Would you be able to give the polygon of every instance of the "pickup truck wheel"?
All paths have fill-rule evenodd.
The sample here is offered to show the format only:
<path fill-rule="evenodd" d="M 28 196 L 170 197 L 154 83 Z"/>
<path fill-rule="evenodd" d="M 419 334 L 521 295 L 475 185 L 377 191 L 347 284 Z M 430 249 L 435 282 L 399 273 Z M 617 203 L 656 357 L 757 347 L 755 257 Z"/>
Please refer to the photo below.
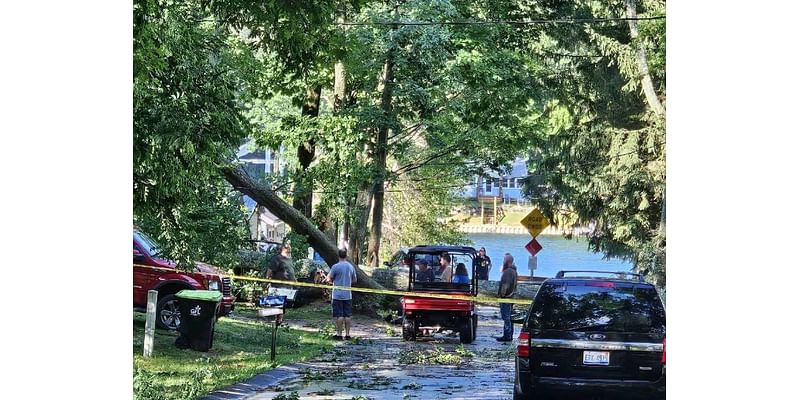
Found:
<path fill-rule="evenodd" d="M 156 311 L 156 326 L 161 329 L 170 330 L 177 330 L 180 324 L 180 311 L 178 307 L 178 299 L 174 294 L 170 294 L 161 297 L 157 302 Z"/>

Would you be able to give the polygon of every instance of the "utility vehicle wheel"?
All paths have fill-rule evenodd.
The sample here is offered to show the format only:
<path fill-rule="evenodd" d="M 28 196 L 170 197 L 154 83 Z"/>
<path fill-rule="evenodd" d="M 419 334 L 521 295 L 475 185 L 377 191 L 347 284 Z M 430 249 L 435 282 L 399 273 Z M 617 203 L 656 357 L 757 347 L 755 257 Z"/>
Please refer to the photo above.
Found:
<path fill-rule="evenodd" d="M 157 303 L 156 310 L 156 328 L 168 330 L 177 330 L 180 325 L 180 311 L 178 305 L 178 298 L 173 294 L 168 294 L 170 295 L 161 296 Z"/>
<path fill-rule="evenodd" d="M 413 320 L 410 320 L 404 317 L 402 326 L 403 326 L 402 336 L 404 341 L 416 341 L 416 325 Z"/>
<path fill-rule="evenodd" d="M 461 322 L 461 327 L 459 333 L 460 342 L 468 344 L 473 342 L 475 338 L 474 332 L 474 327 L 472 318 L 466 318 Z"/>

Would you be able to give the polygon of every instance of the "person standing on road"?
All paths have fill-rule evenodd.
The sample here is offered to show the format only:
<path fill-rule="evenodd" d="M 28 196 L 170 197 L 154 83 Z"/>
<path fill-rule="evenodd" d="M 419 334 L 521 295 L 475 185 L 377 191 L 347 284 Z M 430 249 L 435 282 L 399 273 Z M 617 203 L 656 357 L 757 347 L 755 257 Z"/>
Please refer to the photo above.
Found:
<path fill-rule="evenodd" d="M 502 274 L 498 294 L 498 298 L 512 298 L 516 289 L 517 281 L 517 272 L 513 257 L 510 253 L 506 253 L 504 257 L 502 268 Z M 513 340 L 513 336 L 514 330 L 511 318 L 513 307 L 512 303 L 501 303 L 500 308 L 501 316 L 504 322 L 503 336 L 496 337 L 497 341 L 504 342 L 508 342 Z"/>
<path fill-rule="evenodd" d="M 334 337 L 335 340 L 343 340 L 342 331 L 344 327 L 345 334 L 344 339 L 351 340 L 350 333 L 352 314 L 352 292 L 349 290 L 344 290 L 334 289 L 332 293 L 332 314 L 335 320 L 337 334 Z M 354 266 L 346 260 L 348 252 L 344 249 L 338 249 L 339 262 L 333 265 L 326 279 L 327 283 L 333 283 L 335 287 L 343 287 L 350 288 L 353 283 L 357 282 L 357 275 Z"/>
<path fill-rule="evenodd" d="M 484 247 L 481 247 L 477 258 L 478 265 L 477 270 L 478 280 L 488 280 L 490 271 L 492 267 L 491 263 L 491 259 L 486 255 L 486 251 Z"/>
<path fill-rule="evenodd" d="M 291 246 L 289 242 L 284 242 L 281 247 L 279 253 L 271 258 L 267 266 L 266 279 L 272 279 L 286 281 L 296 282 L 295 272 L 291 256 Z M 271 287 L 280 288 L 287 288 L 291 289 L 293 287 L 286 285 L 286 286 L 278 284 L 270 284 Z M 283 315 L 279 315 L 276 317 L 279 325 L 282 324 L 283 319 Z M 284 302 L 288 301 L 284 296 Z"/>

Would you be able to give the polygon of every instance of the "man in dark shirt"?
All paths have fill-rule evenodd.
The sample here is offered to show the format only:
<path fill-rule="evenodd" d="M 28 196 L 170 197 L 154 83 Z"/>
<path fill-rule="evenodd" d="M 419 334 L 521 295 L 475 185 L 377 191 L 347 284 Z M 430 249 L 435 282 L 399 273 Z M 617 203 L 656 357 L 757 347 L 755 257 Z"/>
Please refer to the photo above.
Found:
<path fill-rule="evenodd" d="M 295 273 L 293 263 L 291 259 L 291 245 L 287 242 L 282 245 L 279 253 L 270 259 L 267 268 L 266 278 L 287 281 L 296 281 Z M 273 287 L 280 288 L 290 288 L 292 287 L 276 284 L 269 284 Z M 283 315 L 277 315 L 278 324 L 281 324 L 283 320 Z"/>
<path fill-rule="evenodd" d="M 503 261 L 501 278 L 498 293 L 498 298 L 512 298 L 516 289 L 517 281 L 517 272 L 514 263 L 513 257 L 510 253 L 506 253 Z M 504 322 L 503 336 L 496 337 L 497 341 L 508 342 L 513 340 L 513 326 L 511 318 L 513 307 L 512 303 L 500 303 L 501 316 Z"/>
<path fill-rule="evenodd" d="M 478 280 L 488 280 L 490 271 L 492 266 L 491 263 L 491 259 L 486 255 L 486 251 L 484 247 L 481 247 L 479 251 L 478 256 L 476 259 L 478 264 L 477 269 Z"/>
<path fill-rule="evenodd" d="M 294 268 L 291 258 L 291 247 L 289 243 L 285 243 L 280 249 L 280 253 L 274 256 L 269 262 L 266 277 L 269 279 L 273 279 L 289 281 L 296 281 Z"/>
<path fill-rule="evenodd" d="M 428 267 L 428 262 L 425 260 L 418 260 L 416 263 L 417 267 L 417 271 L 415 273 L 417 282 L 432 282 L 435 280 L 434 271 Z"/>

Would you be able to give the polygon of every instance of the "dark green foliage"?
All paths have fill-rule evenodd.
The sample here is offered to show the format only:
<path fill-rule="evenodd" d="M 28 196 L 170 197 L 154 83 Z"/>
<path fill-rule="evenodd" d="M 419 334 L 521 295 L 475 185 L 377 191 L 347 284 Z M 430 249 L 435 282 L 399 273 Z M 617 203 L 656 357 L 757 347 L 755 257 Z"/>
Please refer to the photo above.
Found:
<path fill-rule="evenodd" d="M 529 169 L 533 175 L 527 180 L 526 191 L 551 219 L 561 225 L 591 225 L 595 228 L 589 239 L 590 250 L 633 261 L 636 269 L 647 274 L 661 285 L 665 285 L 665 263 L 666 239 L 660 228 L 665 191 L 666 171 L 665 157 L 666 141 L 664 119 L 650 110 L 640 89 L 640 75 L 634 56 L 636 43 L 631 41 L 628 23 L 545 28 L 538 39 L 526 43 L 539 54 L 538 61 L 559 72 L 543 80 L 547 89 L 543 98 L 542 121 L 546 126 L 537 137 L 530 154 Z M 664 40 L 664 23 L 656 21 L 643 22 L 639 40 L 646 43 L 649 66 L 660 98 L 665 99 Z M 575 1 L 568 6 L 575 14 L 598 18 L 624 16 L 624 3 L 618 2 Z M 654 14 L 663 14 L 663 5 L 655 1 L 646 1 L 644 11 Z M 552 2 L 545 5 L 544 9 L 556 14 L 562 12 L 566 3 Z"/>
<path fill-rule="evenodd" d="M 660 103 L 666 100 L 665 21 L 640 21 L 640 38 L 632 40 L 627 21 L 596 24 L 511 24 L 396 26 L 336 26 L 334 20 L 343 15 L 350 22 L 509 20 L 624 17 L 625 1 L 574 0 L 522 1 L 413 0 L 400 3 L 356 1 L 293 2 L 137 0 L 134 5 L 134 211 L 138 221 L 165 244 L 170 254 L 185 264 L 198 258 L 235 266 L 235 253 L 245 236 L 244 217 L 234 191 L 219 177 L 219 170 L 245 138 L 253 136 L 258 146 L 287 149 L 287 175 L 265 177 L 288 200 L 299 190 L 298 182 L 312 182 L 318 200 L 313 220 L 318 224 L 357 223 L 362 212 L 354 200 L 358 192 L 384 182 L 387 203 L 384 241 L 390 249 L 419 242 L 464 242 L 446 218 L 454 196 L 471 174 L 502 170 L 515 157 L 528 155 L 530 172 L 525 190 L 550 218 L 561 225 L 591 224 L 597 228 L 589 239 L 591 249 L 635 261 L 636 267 L 663 282 L 666 238 L 660 229 L 665 193 L 665 121 L 645 102 L 635 52 L 642 44 Z M 334 113 L 332 104 L 333 64 L 341 60 L 347 72 L 347 99 Z M 301 116 L 300 106 L 309 88 L 323 88 L 319 117 Z M 383 106 L 381 72 L 388 58 L 394 65 L 391 108 Z M 303 143 L 314 143 L 318 154 L 308 168 L 299 168 L 293 153 Z M 643 0 L 636 9 L 641 17 L 665 14 L 665 3 L 658 0 Z M 308 256 L 305 238 L 293 238 L 295 260 Z M 387 147 L 376 143 L 376 133 L 389 128 Z M 387 156 L 385 167 L 375 156 L 385 149 Z"/>
<path fill-rule="evenodd" d="M 235 193 L 219 176 L 218 167 L 221 160 L 227 159 L 250 132 L 248 121 L 241 114 L 240 99 L 248 87 L 242 67 L 249 60 L 242 44 L 232 39 L 206 19 L 210 16 L 195 1 L 183 2 L 141 0 L 134 3 L 134 144 L 133 195 L 135 220 L 165 246 L 165 255 L 178 261 L 181 266 L 189 267 L 195 259 L 231 266 L 236 259 L 236 251 L 246 237 L 245 216 Z"/>

